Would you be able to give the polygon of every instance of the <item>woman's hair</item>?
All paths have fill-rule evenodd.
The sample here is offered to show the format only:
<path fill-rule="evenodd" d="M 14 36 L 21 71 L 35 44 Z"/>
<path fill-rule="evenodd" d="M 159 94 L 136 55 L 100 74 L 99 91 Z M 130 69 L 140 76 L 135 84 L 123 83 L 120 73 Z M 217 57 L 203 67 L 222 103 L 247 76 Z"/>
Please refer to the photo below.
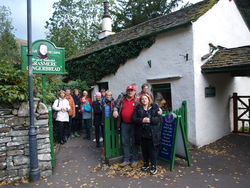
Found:
<path fill-rule="evenodd" d="M 86 98 L 82 98 L 82 102 L 86 102 L 84 103 L 89 104 L 89 102 Z"/>
<path fill-rule="evenodd" d="M 74 95 L 76 91 L 80 92 L 79 91 L 76 87 L 74 90 Z"/>
<path fill-rule="evenodd" d="M 108 90 L 107 90 L 105 94 L 105 96 L 110 95 L 112 96 L 112 92 Z"/>
<path fill-rule="evenodd" d="M 151 96 L 147 94 L 143 94 L 142 96 L 141 94 L 139 101 L 140 105 L 143 105 L 141 101 L 143 96 L 147 97 L 149 101 L 149 104 L 147 105 L 151 106 L 153 103 L 153 101 L 151 97 L 149 97 Z"/>
<path fill-rule="evenodd" d="M 149 87 L 149 84 L 145 83 L 141 86 L 141 89 L 144 89 L 145 87 Z"/>
<path fill-rule="evenodd" d="M 65 96 L 65 91 L 64 90 L 60 90 L 58 93 L 58 97 L 60 97 L 61 93 L 64 93 Z"/>

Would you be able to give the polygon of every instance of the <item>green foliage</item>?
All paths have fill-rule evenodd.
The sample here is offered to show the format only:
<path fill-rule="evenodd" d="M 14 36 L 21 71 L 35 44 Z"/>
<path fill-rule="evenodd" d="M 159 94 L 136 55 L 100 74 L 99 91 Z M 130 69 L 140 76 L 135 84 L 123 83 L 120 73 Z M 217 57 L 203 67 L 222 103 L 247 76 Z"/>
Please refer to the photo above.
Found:
<path fill-rule="evenodd" d="M 11 63 L 15 63 L 19 60 L 20 60 L 18 49 L 15 39 L 14 35 L 12 33 L 13 27 L 11 23 L 11 19 L 10 17 L 11 13 L 8 8 L 4 6 L 0 6 L 0 59 L 3 60 L 8 61 Z"/>
<path fill-rule="evenodd" d="M 4 6 L 0 6 L 0 102 L 6 103 L 10 103 L 16 101 L 22 101 L 27 99 L 27 77 L 24 73 L 17 69 L 17 62 L 20 58 L 18 50 L 14 36 L 12 33 L 13 27 L 11 23 L 11 19 L 10 17 L 11 13 L 8 8 Z"/>
<path fill-rule="evenodd" d="M 236 3 L 238 5 L 240 12 L 241 10 L 242 15 L 244 18 L 246 22 L 246 25 L 247 23 L 249 30 L 250 28 L 250 1 L 248 0 L 237 0 Z"/>
<path fill-rule="evenodd" d="M 0 73 L 1 71 L 0 78 L 0 103 L 9 103 L 22 101 L 26 101 L 28 98 L 28 77 L 27 72 L 21 72 L 23 71 L 17 69 L 13 64 L 7 61 L 2 61 L 1 59 L 0 64 Z M 33 80 L 34 80 L 34 89 L 36 96 L 35 94 L 36 97 L 38 92 L 35 91 L 41 91 L 41 80 L 38 76 L 34 76 Z"/>
<path fill-rule="evenodd" d="M 240 9 L 244 17 L 249 28 L 250 28 L 250 7 L 248 8 L 242 8 Z"/>
<path fill-rule="evenodd" d="M 98 34 L 101 30 L 101 25 L 103 10 L 102 0 L 61 0 L 54 3 L 53 7 L 55 10 L 52 17 L 46 23 L 45 28 L 48 30 L 47 39 L 53 42 L 56 46 L 65 48 L 66 55 L 65 53 L 66 58 L 71 56 L 75 54 L 81 50 L 85 48 L 97 40 Z M 114 4 L 113 0 L 109 2 Z"/>
<path fill-rule="evenodd" d="M 11 63 L 7 63 L 1 62 L 0 67 L 0 73 L 1 71 L 0 78 L 0 102 L 9 103 L 16 101 L 23 101 L 27 99 L 27 80 L 23 72 L 19 71 L 16 70 Z"/>
<path fill-rule="evenodd" d="M 89 90 L 89 88 L 86 83 L 87 82 L 79 80 L 73 81 L 69 81 L 71 82 L 66 83 L 62 81 L 62 76 L 60 75 L 47 75 L 46 82 L 46 100 L 48 104 L 52 104 L 57 97 L 60 90 L 64 90 L 68 88 L 69 88 L 73 91 L 76 87 L 79 91 L 88 90 Z M 42 90 L 39 91 L 41 92 L 37 92 L 37 97 L 41 98 L 42 100 L 43 96 Z M 41 85 L 41 82 L 39 82 L 38 85 Z"/>
<path fill-rule="evenodd" d="M 139 40 L 131 41 L 127 43 L 114 46 L 84 57 L 81 59 L 75 61 L 71 61 L 66 64 L 66 69 L 69 73 L 67 77 L 68 80 L 78 80 L 76 79 L 84 80 L 89 85 L 93 85 L 97 81 L 101 79 L 105 76 L 111 74 L 115 74 L 119 67 L 127 61 L 128 59 L 137 57 L 144 48 L 148 48 L 154 43 L 154 39 L 141 39 Z"/>
<path fill-rule="evenodd" d="M 118 32 L 124 29 L 129 28 L 133 26 L 153 18 L 170 13 L 173 9 L 177 8 L 180 3 L 182 3 L 182 0 L 153 0 L 155 1 L 149 0 L 117 0 L 117 2 L 118 6 L 111 11 L 112 15 L 114 15 L 114 31 Z"/>

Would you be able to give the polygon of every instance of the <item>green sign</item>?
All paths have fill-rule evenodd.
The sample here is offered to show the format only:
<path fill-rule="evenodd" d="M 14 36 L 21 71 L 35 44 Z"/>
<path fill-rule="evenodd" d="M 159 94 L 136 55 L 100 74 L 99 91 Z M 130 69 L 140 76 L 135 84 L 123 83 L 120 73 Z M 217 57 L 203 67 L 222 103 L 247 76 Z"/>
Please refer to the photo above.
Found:
<path fill-rule="evenodd" d="M 51 42 L 47 40 L 38 40 L 32 43 L 32 63 L 33 73 L 44 74 L 64 74 L 65 72 L 65 52 L 64 48 L 58 48 Z M 21 66 L 23 71 L 27 71 L 28 69 L 28 59 L 27 55 L 28 51 L 27 46 L 22 45 L 21 48 L 21 54 L 23 61 L 22 66 Z"/>

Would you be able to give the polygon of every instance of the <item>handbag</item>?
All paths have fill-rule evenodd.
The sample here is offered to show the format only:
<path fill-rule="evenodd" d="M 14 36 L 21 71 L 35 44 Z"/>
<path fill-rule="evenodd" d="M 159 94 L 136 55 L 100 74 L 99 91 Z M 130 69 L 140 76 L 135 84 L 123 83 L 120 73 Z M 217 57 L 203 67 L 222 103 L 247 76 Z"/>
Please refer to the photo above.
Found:
<path fill-rule="evenodd" d="M 57 115 L 58 111 L 54 111 L 52 116 L 55 120 L 57 117 Z M 57 107 L 59 107 L 59 98 L 58 101 Z"/>

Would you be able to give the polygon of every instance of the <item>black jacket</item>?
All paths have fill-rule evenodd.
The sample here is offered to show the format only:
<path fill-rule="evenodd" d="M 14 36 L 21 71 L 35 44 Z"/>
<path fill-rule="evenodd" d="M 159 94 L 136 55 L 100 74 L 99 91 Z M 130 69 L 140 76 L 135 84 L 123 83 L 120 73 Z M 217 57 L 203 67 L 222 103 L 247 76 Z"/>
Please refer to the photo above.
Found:
<path fill-rule="evenodd" d="M 101 117 L 102 113 L 102 106 L 101 101 L 95 101 L 92 103 L 92 107 L 93 109 L 94 115 L 100 115 Z"/>
<path fill-rule="evenodd" d="M 76 114 L 75 119 L 82 119 L 82 115 L 80 111 L 80 105 L 81 107 L 80 98 L 79 96 L 74 95 L 72 96 L 74 101 L 75 105 L 78 105 L 78 107 L 75 107 L 75 110 Z"/>
<path fill-rule="evenodd" d="M 142 137 L 151 139 L 153 140 L 153 144 L 156 146 L 160 145 L 160 139 L 161 133 L 160 126 L 161 116 L 158 114 L 159 108 L 157 104 L 153 104 L 151 108 L 147 111 L 145 111 L 141 105 L 137 105 L 133 113 L 132 118 L 133 122 L 136 124 L 135 135 L 135 140 L 136 144 L 140 144 L 141 143 L 141 139 Z M 146 124 L 142 122 L 142 121 L 144 117 L 149 117 L 151 122 L 150 124 Z"/>
<path fill-rule="evenodd" d="M 98 126 L 102 124 L 102 108 L 101 101 L 94 101 L 92 104 L 93 111 L 94 115 L 94 124 L 95 126 L 99 125 Z"/>

